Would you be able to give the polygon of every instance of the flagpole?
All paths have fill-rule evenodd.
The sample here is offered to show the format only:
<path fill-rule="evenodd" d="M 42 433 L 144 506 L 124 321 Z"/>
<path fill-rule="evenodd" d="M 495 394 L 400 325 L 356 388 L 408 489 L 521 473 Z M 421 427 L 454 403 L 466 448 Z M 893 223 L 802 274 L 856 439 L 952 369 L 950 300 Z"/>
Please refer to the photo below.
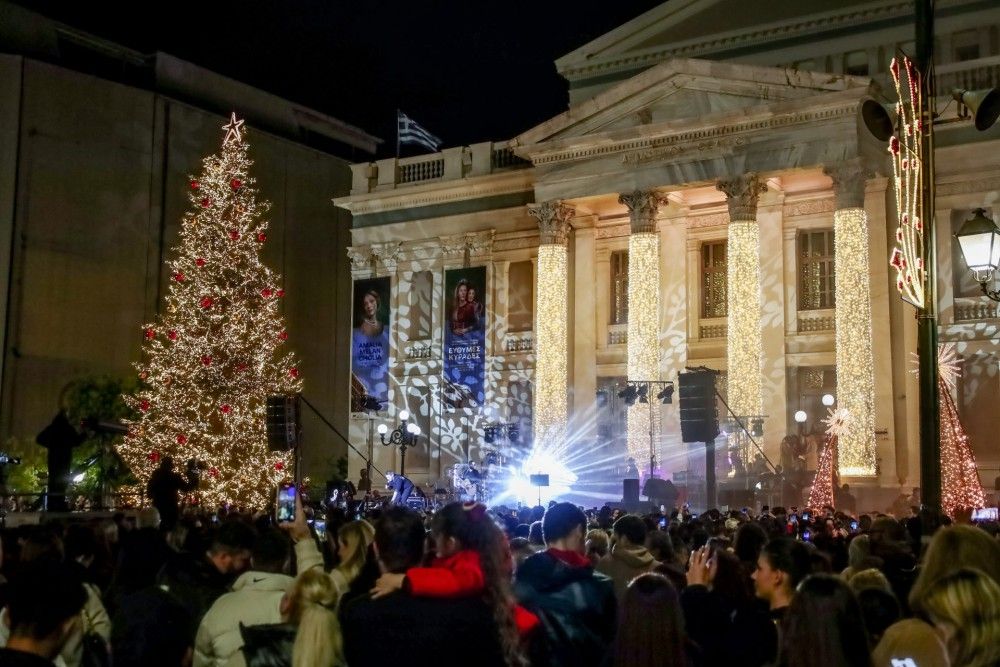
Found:
<path fill-rule="evenodd" d="M 397 107 L 396 127 L 397 131 L 396 152 L 396 159 L 398 160 L 400 156 L 400 133 L 399 129 L 400 117 L 400 111 Z"/>

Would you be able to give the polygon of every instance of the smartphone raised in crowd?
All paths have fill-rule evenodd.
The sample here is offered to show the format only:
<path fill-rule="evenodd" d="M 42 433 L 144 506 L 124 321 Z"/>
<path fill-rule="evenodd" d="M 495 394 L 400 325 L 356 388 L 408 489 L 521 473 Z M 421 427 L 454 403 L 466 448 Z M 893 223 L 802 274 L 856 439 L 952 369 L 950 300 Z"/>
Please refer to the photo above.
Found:
<path fill-rule="evenodd" d="M 296 489 L 294 483 L 283 483 L 278 486 L 276 509 L 276 519 L 279 523 L 294 521 L 296 509 Z"/>

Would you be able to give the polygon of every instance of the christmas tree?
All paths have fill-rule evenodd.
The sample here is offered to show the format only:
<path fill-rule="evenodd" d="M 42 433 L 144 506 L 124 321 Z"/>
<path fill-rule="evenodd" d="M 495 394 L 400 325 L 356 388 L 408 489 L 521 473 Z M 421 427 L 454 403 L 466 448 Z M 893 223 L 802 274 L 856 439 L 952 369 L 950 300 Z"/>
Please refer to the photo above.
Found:
<path fill-rule="evenodd" d="M 954 517 L 959 508 L 972 509 L 984 507 L 986 500 L 973 453 L 952 396 L 960 370 L 957 352 L 953 343 L 939 346 L 938 365 L 939 369 L 940 419 L 942 509 L 944 513 Z"/>
<path fill-rule="evenodd" d="M 284 292 L 280 287 L 280 277 L 259 261 L 266 238 L 268 202 L 257 201 L 242 124 L 233 113 L 219 154 L 204 159 L 202 175 L 190 180 L 191 208 L 181 221 L 180 242 L 168 263 L 171 278 L 163 312 L 156 322 L 144 325 L 143 359 L 137 366 L 142 387 L 126 401 L 140 416 L 131 424 L 119 452 L 143 485 L 163 458 L 171 455 L 178 465 L 195 458 L 204 470 L 197 494 L 204 505 L 233 503 L 261 509 L 270 502 L 276 485 L 291 474 L 291 454 L 268 451 L 265 430 L 266 397 L 300 391 L 301 383 L 294 355 L 284 349 L 288 338 L 279 309 Z"/>
<path fill-rule="evenodd" d="M 836 465 L 837 443 L 838 436 L 845 426 L 849 417 L 849 412 L 842 408 L 837 410 L 830 409 L 828 416 L 824 421 L 827 425 L 827 442 L 818 460 L 816 475 L 809 496 L 807 505 L 811 508 L 818 509 L 828 506 L 835 506 L 834 499 L 834 490 Z"/>

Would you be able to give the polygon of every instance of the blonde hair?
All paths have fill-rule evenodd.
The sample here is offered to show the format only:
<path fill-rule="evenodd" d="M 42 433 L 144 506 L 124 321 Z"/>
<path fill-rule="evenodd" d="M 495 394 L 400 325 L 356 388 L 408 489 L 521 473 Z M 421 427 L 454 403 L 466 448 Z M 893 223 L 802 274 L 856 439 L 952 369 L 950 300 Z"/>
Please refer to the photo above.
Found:
<path fill-rule="evenodd" d="M 860 571 L 852 575 L 846 582 L 855 593 L 859 593 L 863 590 L 870 589 L 878 589 L 886 592 L 893 593 L 890 583 L 886 577 L 880 570 L 873 568 L 869 568 Z"/>
<path fill-rule="evenodd" d="M 956 525 L 939 530 L 934 536 L 928 548 L 922 566 L 909 595 L 909 607 L 916 613 L 923 612 L 923 599 L 931 588 L 941 579 L 964 567 L 968 567 L 980 570 L 996 583 L 1000 584 L 1000 544 L 984 531 L 975 527 L 963 525 Z"/>
<path fill-rule="evenodd" d="M 309 569 L 298 576 L 289 595 L 289 619 L 297 628 L 292 654 L 292 667 L 333 667 L 344 664 L 342 635 L 335 611 L 339 596 L 335 584 L 321 569 Z"/>
<path fill-rule="evenodd" d="M 364 566 L 366 561 L 367 550 L 374 538 L 374 527 L 365 520 L 356 520 L 341 526 L 337 533 L 338 541 L 342 543 L 347 544 L 350 552 L 346 560 L 340 563 L 336 569 L 341 573 L 348 584 L 356 578 Z"/>
<path fill-rule="evenodd" d="M 924 608 L 936 625 L 944 625 L 953 632 L 949 642 L 952 664 L 967 667 L 984 667 L 994 665 L 1000 660 L 1000 585 L 982 571 L 971 568 L 963 568 L 936 581 L 924 595 Z"/>

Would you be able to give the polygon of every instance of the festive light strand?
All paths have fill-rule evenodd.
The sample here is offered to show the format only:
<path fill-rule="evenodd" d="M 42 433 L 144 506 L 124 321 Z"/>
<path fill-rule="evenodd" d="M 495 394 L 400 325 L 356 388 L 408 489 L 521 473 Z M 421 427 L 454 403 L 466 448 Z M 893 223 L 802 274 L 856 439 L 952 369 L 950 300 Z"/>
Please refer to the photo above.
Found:
<path fill-rule="evenodd" d="M 280 312 L 281 279 L 259 260 L 266 238 L 268 202 L 258 202 L 242 129 L 234 114 L 220 153 L 204 159 L 202 175 L 190 180 L 191 208 L 182 221 L 179 243 L 167 263 L 171 277 L 162 316 L 144 326 L 143 360 L 136 365 L 142 385 L 138 392 L 124 399 L 138 413 L 120 447 L 120 453 L 143 487 L 165 456 L 180 462 L 194 458 L 206 466 L 195 499 L 209 506 L 230 503 L 261 509 L 271 502 L 275 486 L 292 473 L 291 453 L 268 451 L 265 432 L 266 396 L 300 391 L 301 382 L 294 354 L 284 351 L 288 338 Z"/>
<path fill-rule="evenodd" d="M 845 429 L 849 420 L 849 413 L 844 407 L 836 410 L 830 409 L 827 418 L 822 421 L 828 425 L 826 443 L 818 461 L 816 473 L 807 503 L 808 507 L 818 509 L 828 506 L 834 506 L 835 469 L 837 457 L 838 443 L 838 437 Z"/>
<path fill-rule="evenodd" d="M 891 136 L 888 150 L 892 157 L 894 190 L 899 218 L 896 234 L 896 244 L 890 257 L 890 264 L 896 271 L 896 286 L 902 298 L 918 308 L 924 307 L 926 273 L 923 266 L 924 222 L 920 217 L 922 206 L 921 172 L 923 168 L 922 137 L 925 131 L 921 117 L 922 101 L 922 75 L 908 58 L 903 57 L 901 71 L 900 60 L 893 58 L 890 69 L 899 103 L 897 107 L 900 123 L 899 136 Z M 906 95 L 903 92 L 905 78 Z"/>
<path fill-rule="evenodd" d="M 762 379 L 761 360 L 762 354 L 761 321 L 760 253 L 759 228 L 756 221 L 732 221 L 728 226 L 727 299 L 728 306 L 727 335 L 728 388 L 728 402 L 734 414 L 740 416 L 760 415 L 762 408 Z"/>
<path fill-rule="evenodd" d="M 540 442 L 564 443 L 566 438 L 567 420 L 567 296 L 567 247 L 563 244 L 544 244 L 539 246 L 537 259 L 536 354 L 535 377 L 536 381 L 535 414 L 536 439 Z"/>
<path fill-rule="evenodd" d="M 876 474 L 876 457 L 874 415 L 874 376 L 871 332 L 872 328 L 869 280 L 869 246 L 867 213 L 861 208 L 838 209 L 834 214 L 835 263 L 836 268 L 835 283 L 835 333 L 838 404 L 850 412 L 851 418 L 839 440 L 839 475 L 844 476 L 872 476 Z"/>
<path fill-rule="evenodd" d="M 636 381 L 659 379 L 659 236 L 654 232 L 634 232 L 629 236 L 627 374 L 628 379 Z M 627 414 L 627 445 L 630 456 L 641 462 L 649 459 L 650 435 L 650 405 L 637 403 L 629 408 Z"/>

